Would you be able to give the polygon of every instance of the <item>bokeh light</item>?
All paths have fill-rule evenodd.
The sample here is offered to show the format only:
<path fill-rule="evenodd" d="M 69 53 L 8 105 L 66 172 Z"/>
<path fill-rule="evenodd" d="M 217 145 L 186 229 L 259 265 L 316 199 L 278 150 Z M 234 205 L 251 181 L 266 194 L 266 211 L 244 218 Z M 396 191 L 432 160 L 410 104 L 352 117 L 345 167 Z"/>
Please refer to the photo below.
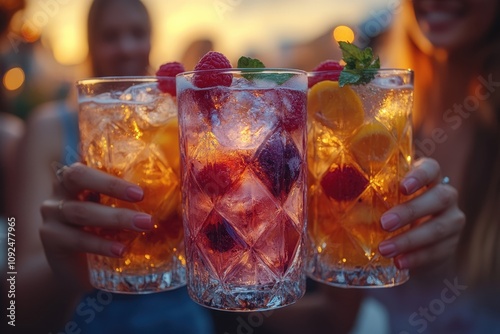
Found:
<path fill-rule="evenodd" d="M 23 70 L 19 67 L 15 67 L 10 69 L 5 73 L 5 74 L 3 78 L 3 84 L 6 89 L 12 91 L 16 90 L 22 86 L 25 80 L 25 75 Z"/>
<path fill-rule="evenodd" d="M 30 25 L 28 22 L 24 22 L 21 28 L 21 34 L 25 41 L 29 42 L 33 42 L 37 41 L 40 37 L 41 33 L 41 30 L 35 26 L 34 25 Z"/>
<path fill-rule="evenodd" d="M 340 25 L 335 28 L 333 32 L 333 36 L 336 41 L 340 41 L 353 42 L 355 37 L 354 35 L 354 31 L 349 27 L 344 25 Z"/>

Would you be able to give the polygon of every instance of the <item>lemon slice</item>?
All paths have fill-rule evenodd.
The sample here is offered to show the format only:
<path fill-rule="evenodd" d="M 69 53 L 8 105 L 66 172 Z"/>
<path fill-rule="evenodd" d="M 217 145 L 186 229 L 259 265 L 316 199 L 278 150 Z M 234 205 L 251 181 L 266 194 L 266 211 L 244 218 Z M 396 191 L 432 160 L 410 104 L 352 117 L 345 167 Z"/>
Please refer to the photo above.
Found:
<path fill-rule="evenodd" d="M 392 152 L 395 146 L 395 142 L 392 136 L 386 127 L 381 123 L 375 120 L 362 126 L 356 134 L 352 138 L 350 148 L 352 154 L 360 166 L 365 172 L 372 173 L 378 171 L 388 159 Z"/>
<path fill-rule="evenodd" d="M 339 87 L 338 82 L 326 80 L 316 84 L 309 90 L 308 97 L 308 112 L 309 116 L 320 121 L 324 125 L 335 131 L 340 135 L 346 135 L 350 134 L 363 123 L 364 117 L 364 112 L 362 103 L 356 92 L 350 86 Z"/>

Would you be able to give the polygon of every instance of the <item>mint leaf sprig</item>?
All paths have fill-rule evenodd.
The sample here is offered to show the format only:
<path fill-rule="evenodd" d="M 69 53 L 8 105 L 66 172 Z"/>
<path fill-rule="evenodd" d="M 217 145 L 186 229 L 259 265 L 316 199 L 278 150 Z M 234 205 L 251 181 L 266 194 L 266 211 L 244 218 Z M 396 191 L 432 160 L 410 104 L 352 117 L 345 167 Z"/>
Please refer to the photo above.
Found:
<path fill-rule="evenodd" d="M 248 73 L 241 74 L 248 80 L 252 80 L 256 79 L 267 80 L 275 82 L 279 85 L 283 84 L 285 82 L 291 78 L 294 74 L 286 73 L 251 73 L 256 69 L 261 69 L 266 68 L 263 62 L 257 59 L 243 56 L 238 59 L 237 67 L 241 69 L 248 69 Z"/>
<path fill-rule="evenodd" d="M 339 45 L 343 55 L 343 59 L 346 64 L 339 77 L 339 86 L 342 87 L 347 84 L 352 84 L 357 85 L 369 83 L 375 76 L 375 74 L 369 70 L 380 69 L 380 62 L 379 57 L 375 57 L 371 48 L 369 47 L 362 49 L 351 43 L 340 41 Z"/>

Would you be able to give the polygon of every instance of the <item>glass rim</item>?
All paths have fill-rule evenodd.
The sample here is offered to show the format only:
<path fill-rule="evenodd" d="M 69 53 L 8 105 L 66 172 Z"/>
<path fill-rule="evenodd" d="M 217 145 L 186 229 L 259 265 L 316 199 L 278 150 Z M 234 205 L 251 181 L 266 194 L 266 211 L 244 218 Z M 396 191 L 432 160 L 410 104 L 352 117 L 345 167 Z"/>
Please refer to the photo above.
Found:
<path fill-rule="evenodd" d="M 214 69 L 198 70 L 194 70 L 182 72 L 176 75 L 176 77 L 181 77 L 193 75 L 197 73 L 201 74 L 216 73 L 227 73 L 227 74 L 231 73 L 235 74 L 250 73 L 278 73 L 301 74 L 306 74 L 307 76 L 307 71 L 291 68 L 277 68 L 234 68 Z"/>
<path fill-rule="evenodd" d="M 381 68 L 379 69 L 366 69 L 360 70 L 364 73 L 386 73 L 405 74 L 409 74 L 413 75 L 414 74 L 414 70 L 409 68 L 406 69 L 402 68 Z M 320 71 L 307 71 L 307 75 L 310 76 L 318 74 L 331 73 L 339 73 L 343 71 L 341 70 L 322 70 Z"/>
<path fill-rule="evenodd" d="M 152 75 L 146 75 L 142 76 L 112 76 L 96 77 L 92 77 L 81 79 L 76 81 L 76 85 L 84 85 L 93 84 L 105 83 L 136 82 L 154 82 L 159 79 L 170 78 L 175 79 L 175 77 L 158 76 Z"/>

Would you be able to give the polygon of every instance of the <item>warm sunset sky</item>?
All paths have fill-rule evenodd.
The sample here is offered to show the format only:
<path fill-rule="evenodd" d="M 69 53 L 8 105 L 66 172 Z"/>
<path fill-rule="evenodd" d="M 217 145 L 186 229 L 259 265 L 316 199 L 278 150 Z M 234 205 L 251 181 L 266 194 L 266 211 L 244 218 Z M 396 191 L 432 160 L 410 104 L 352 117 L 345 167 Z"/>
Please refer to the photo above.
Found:
<path fill-rule="evenodd" d="M 177 60 L 190 42 L 197 38 L 209 38 L 214 41 L 216 50 L 225 53 L 230 59 L 249 51 L 262 52 L 276 52 L 283 43 L 304 42 L 317 36 L 337 25 L 344 24 L 353 26 L 375 15 L 377 11 L 393 6 L 396 0 L 217 0 L 143 0 L 147 6 L 153 19 L 154 31 L 152 62 L 154 66 L 166 61 Z M 90 0 L 27 0 L 29 6 L 24 16 L 42 31 L 42 42 L 52 49 L 57 60 L 63 64 L 72 65 L 82 62 L 86 57 L 85 34 L 85 22 Z"/>

